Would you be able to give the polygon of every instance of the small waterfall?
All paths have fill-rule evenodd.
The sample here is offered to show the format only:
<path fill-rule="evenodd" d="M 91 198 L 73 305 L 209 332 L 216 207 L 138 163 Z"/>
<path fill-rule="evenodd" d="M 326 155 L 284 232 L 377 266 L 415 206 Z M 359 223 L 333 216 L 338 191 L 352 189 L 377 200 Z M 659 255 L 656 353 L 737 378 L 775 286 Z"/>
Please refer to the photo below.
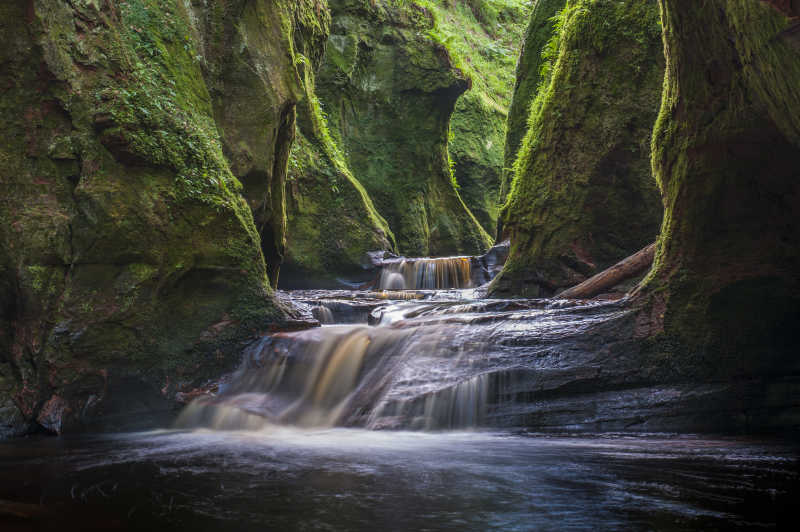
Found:
<path fill-rule="evenodd" d="M 598 348 L 586 331 L 628 311 L 611 303 L 578 305 L 561 301 L 469 299 L 468 291 L 449 293 L 394 292 L 397 296 L 414 294 L 414 298 L 385 299 L 390 292 L 362 292 L 347 299 L 342 292 L 296 293 L 298 299 L 315 305 L 320 316 L 337 322 L 323 327 L 267 335 L 244 351 L 240 369 L 219 384 L 218 395 L 198 397 L 182 411 L 176 426 L 183 428 L 204 427 L 222 430 L 258 430 L 279 424 L 306 427 L 358 426 L 373 429 L 445 430 L 517 423 L 536 413 L 535 394 L 542 371 L 558 372 L 563 350 L 576 350 L 592 357 Z"/>
<path fill-rule="evenodd" d="M 384 401 L 375 410 L 370 417 L 368 426 L 374 429 L 405 427 L 416 430 L 437 430 L 484 426 L 488 408 L 491 374 L 481 374 L 454 385 L 423 396 L 414 400 Z"/>
<path fill-rule="evenodd" d="M 314 318 L 318 320 L 322 324 L 331 324 L 335 323 L 334 318 L 333 312 L 326 304 L 320 304 L 312 308 L 312 314 Z"/>
<path fill-rule="evenodd" d="M 179 427 L 206 426 L 217 429 L 254 429 L 272 423 L 288 424 L 307 427 L 326 427 L 349 423 L 348 418 L 359 414 L 359 407 L 364 408 L 379 395 L 393 371 L 390 366 L 407 351 L 412 336 L 411 330 L 362 326 L 335 326 L 327 328 L 266 337 L 246 354 L 246 361 L 223 391 L 220 401 L 195 401 L 184 410 L 177 422 Z"/>
<path fill-rule="evenodd" d="M 471 261 L 471 257 L 448 257 L 444 258 L 433 258 L 401 259 L 383 264 L 379 281 L 379 288 L 383 290 L 429 290 L 455 288 L 453 289 L 469 288 L 473 286 Z"/>
<path fill-rule="evenodd" d="M 470 337 L 465 327 L 460 335 L 451 327 L 435 324 L 413 327 L 400 323 L 375 327 L 337 325 L 305 331 L 267 336 L 245 353 L 245 362 L 221 390 L 218 399 L 197 399 L 183 411 L 176 424 L 180 428 L 206 427 L 222 430 L 256 430 L 272 424 L 287 424 L 304 427 L 361 426 L 372 428 L 410 428 L 431 430 L 480 426 L 484 422 L 488 387 L 486 378 L 474 374 L 486 345 Z"/>

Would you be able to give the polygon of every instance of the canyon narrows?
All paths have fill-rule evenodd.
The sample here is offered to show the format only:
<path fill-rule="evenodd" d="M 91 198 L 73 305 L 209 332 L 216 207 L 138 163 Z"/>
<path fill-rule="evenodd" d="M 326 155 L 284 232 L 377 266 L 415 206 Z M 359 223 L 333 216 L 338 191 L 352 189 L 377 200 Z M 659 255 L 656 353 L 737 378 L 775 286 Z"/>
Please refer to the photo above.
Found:
<path fill-rule="evenodd" d="M 789 526 L 800 485 L 800 166 L 800 13 L 795 2 L 776 0 L 6 0 L 0 14 L 0 319 L 0 528 L 12 530 L 540 530 L 740 530 Z"/>

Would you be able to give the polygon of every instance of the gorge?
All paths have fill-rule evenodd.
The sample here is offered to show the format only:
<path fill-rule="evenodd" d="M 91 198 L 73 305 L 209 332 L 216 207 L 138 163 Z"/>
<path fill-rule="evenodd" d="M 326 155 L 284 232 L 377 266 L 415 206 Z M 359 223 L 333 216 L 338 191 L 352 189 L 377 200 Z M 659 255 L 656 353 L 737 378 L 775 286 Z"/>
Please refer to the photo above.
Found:
<path fill-rule="evenodd" d="M 786 525 L 798 490 L 800 398 L 800 94 L 800 6 L 780 0 L 126 0 L 9 0 L 0 7 L 0 113 L 6 125 L 0 150 L 0 472 L 0 524 L 11 529 L 210 528 L 399 530 L 668 529 L 745 529 Z M 599 273 L 612 280 L 589 293 L 575 287 Z M 612 276 L 603 272 L 626 259 L 636 265 Z"/>

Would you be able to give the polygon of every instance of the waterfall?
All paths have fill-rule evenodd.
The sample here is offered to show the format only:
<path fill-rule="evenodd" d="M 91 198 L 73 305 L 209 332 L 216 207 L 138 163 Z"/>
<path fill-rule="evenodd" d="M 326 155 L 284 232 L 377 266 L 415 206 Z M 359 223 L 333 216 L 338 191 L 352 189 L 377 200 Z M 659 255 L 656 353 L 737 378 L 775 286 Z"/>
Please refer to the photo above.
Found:
<path fill-rule="evenodd" d="M 310 305 L 320 317 L 336 323 L 306 330 L 266 335 L 245 350 L 239 369 L 219 383 L 218 394 L 198 397 L 181 413 L 176 426 L 183 428 L 205 427 L 220 430 L 260 430 L 279 425 L 306 427 L 356 426 L 373 429 L 445 430 L 520 423 L 537 408 L 530 391 L 537 388 L 542 369 L 557 370 L 563 349 L 593 354 L 597 349 L 594 339 L 585 330 L 607 321 L 615 313 L 626 313 L 612 302 L 579 305 L 562 301 L 469 299 L 473 291 L 415 292 L 351 292 L 317 291 L 295 293 L 296 299 Z M 571 344 L 576 337 L 587 343 Z M 399 297 L 415 293 L 415 298 Z"/>
<path fill-rule="evenodd" d="M 383 290 L 429 290 L 455 288 L 453 289 L 469 288 L 473 286 L 471 261 L 470 257 L 448 257 L 444 258 L 427 258 L 401 259 L 383 263 L 378 287 Z"/>
<path fill-rule="evenodd" d="M 207 427 L 219 430 L 255 430 L 276 424 L 286 424 L 304 427 L 363 426 L 376 429 L 405 428 L 429 430 L 480 426 L 484 423 L 489 381 L 479 373 L 487 344 L 471 336 L 468 323 L 457 327 L 437 322 L 436 318 L 452 315 L 438 305 L 432 305 L 427 314 L 414 307 L 407 307 L 407 311 L 421 314 L 412 327 L 408 321 L 396 317 L 384 320 L 377 326 L 355 325 L 335 325 L 303 331 L 266 336 L 245 352 L 244 362 L 226 384 L 221 386 L 219 397 L 196 400 L 184 409 L 177 422 L 178 428 Z M 408 304 L 403 302 L 387 306 L 390 310 Z"/>

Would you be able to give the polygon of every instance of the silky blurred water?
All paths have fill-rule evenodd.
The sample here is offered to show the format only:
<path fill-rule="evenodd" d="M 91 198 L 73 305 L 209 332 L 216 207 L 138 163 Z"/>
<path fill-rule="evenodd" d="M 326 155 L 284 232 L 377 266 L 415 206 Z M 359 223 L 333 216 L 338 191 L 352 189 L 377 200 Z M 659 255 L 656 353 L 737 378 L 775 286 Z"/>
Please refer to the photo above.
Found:
<path fill-rule="evenodd" d="M 788 444 L 738 439 L 713 439 L 690 436 L 648 435 L 547 436 L 517 432 L 393 432 L 343 428 L 315 430 L 271 426 L 258 431 L 171 431 L 20 440 L 0 443 L 0 499 L 22 503 L 15 518 L 0 504 L 0 530 L 15 530 L 267 530 L 738 530 L 790 526 L 800 483 L 796 449 Z"/>
<path fill-rule="evenodd" d="M 594 328 L 625 315 L 626 308 L 616 303 L 575 304 L 550 300 L 485 300 L 474 290 L 362 293 L 339 291 L 296 292 L 292 297 L 328 323 L 317 329 L 266 336 L 245 351 L 241 367 L 219 386 L 218 395 L 199 398 L 182 412 L 176 429 L 132 433 L 26 438 L 0 442 L 0 531 L 46 530 L 339 531 L 738 530 L 794 528 L 794 505 L 800 491 L 797 445 L 786 441 L 661 434 L 546 435 L 521 430 L 528 403 L 513 398 L 531 382 L 504 378 L 567 370 L 566 362 L 597 349 Z M 567 419 L 589 426 L 614 414 L 587 401 L 596 412 L 579 409 Z M 671 398 L 648 389 L 618 403 L 630 409 L 653 398 L 668 405 Z"/>
<path fill-rule="evenodd" d="M 245 350 L 241 365 L 215 397 L 201 396 L 185 409 L 178 419 L 179 428 L 256 429 L 266 423 L 312 427 L 357 426 L 375 429 L 434 430 L 523 425 L 528 406 L 517 401 L 520 389 L 529 391 L 522 382 L 539 373 L 564 369 L 558 353 L 573 350 L 596 351 L 597 343 L 587 331 L 624 316 L 629 311 L 618 302 L 580 303 L 552 300 L 482 300 L 474 290 L 406 291 L 415 298 L 400 299 L 392 292 L 305 291 L 292 293 L 293 299 L 308 305 L 316 317 L 325 318 L 323 327 L 265 336 Z"/>

